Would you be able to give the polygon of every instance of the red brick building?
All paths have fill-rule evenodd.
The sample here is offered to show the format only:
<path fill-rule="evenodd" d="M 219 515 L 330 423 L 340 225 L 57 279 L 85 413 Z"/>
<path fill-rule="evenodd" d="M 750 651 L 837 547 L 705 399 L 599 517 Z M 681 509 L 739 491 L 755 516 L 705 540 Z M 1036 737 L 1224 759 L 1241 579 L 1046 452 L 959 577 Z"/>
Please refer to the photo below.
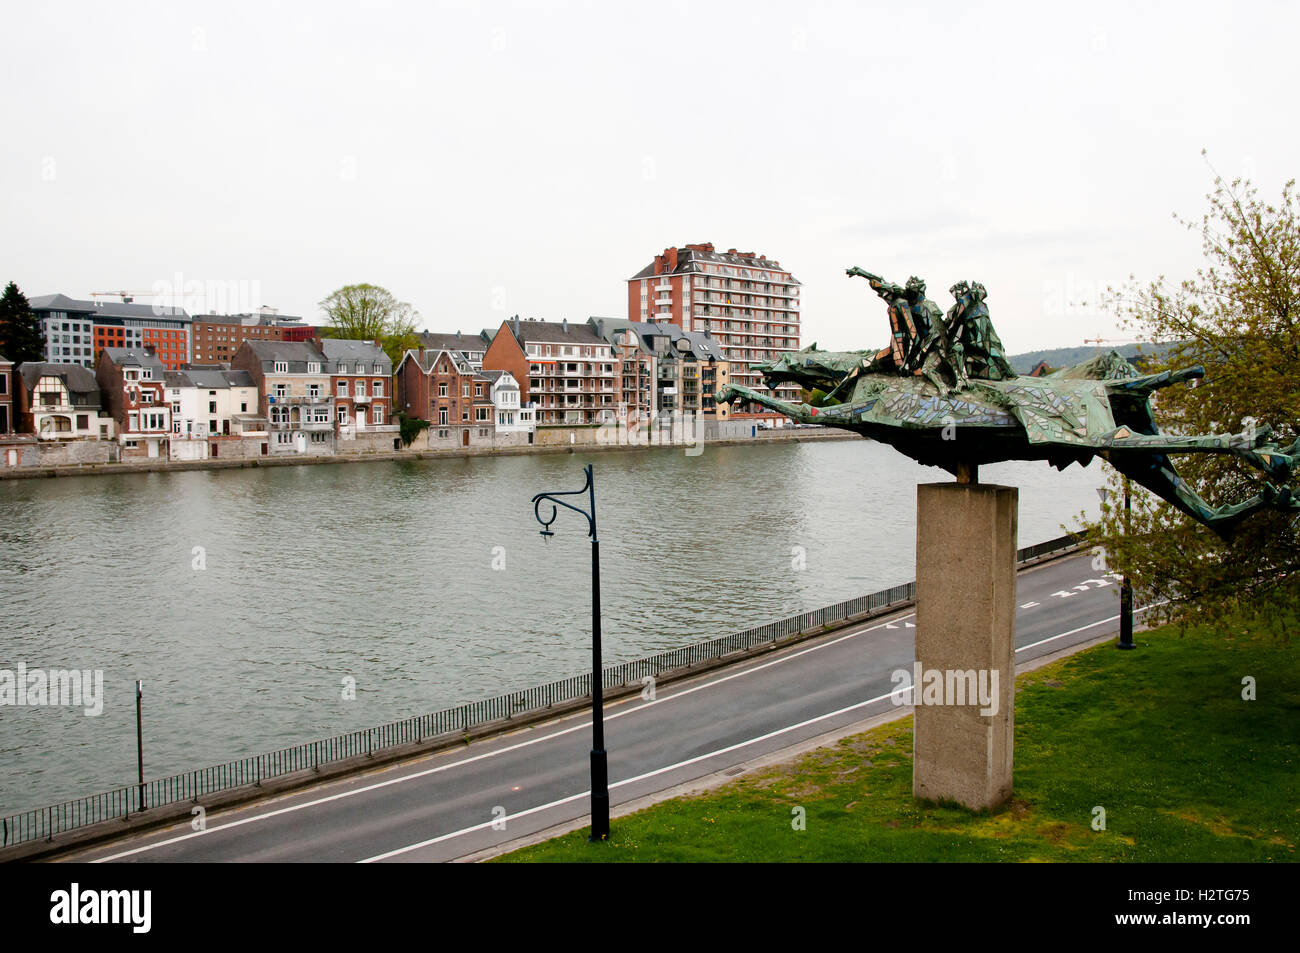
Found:
<path fill-rule="evenodd" d="M 471 446 L 493 442 L 495 428 L 494 407 L 491 397 L 491 380 L 480 376 L 460 351 L 442 350 L 406 351 L 396 373 L 398 408 L 408 415 L 430 421 L 429 440 L 431 445 Z"/>
<path fill-rule="evenodd" d="M 673 323 L 687 331 L 708 331 L 724 349 L 734 383 L 754 388 L 763 387 L 760 374 L 749 369 L 749 364 L 770 361 L 781 354 L 800 349 L 799 281 L 776 261 L 759 254 L 732 249 L 719 254 L 710 242 L 667 249 L 628 281 L 628 320 L 635 322 L 657 321 Z M 780 399 L 798 401 L 798 386 L 785 384 L 777 389 Z M 780 417 L 755 405 L 748 408 L 755 416 Z"/>
<path fill-rule="evenodd" d="M 618 407 L 619 364 L 611 345 L 586 324 L 515 319 L 503 322 L 483 357 L 484 370 L 508 370 L 520 384 L 522 404 L 535 403 L 538 425 L 590 425 L 614 420 Z"/>
<path fill-rule="evenodd" d="M 171 431 L 171 406 L 165 395 L 166 368 L 152 347 L 137 349 L 106 347 L 100 354 L 95 374 L 102 396 L 104 410 L 115 420 L 119 440 L 122 444 L 124 457 L 134 456 L 167 458 Z"/>

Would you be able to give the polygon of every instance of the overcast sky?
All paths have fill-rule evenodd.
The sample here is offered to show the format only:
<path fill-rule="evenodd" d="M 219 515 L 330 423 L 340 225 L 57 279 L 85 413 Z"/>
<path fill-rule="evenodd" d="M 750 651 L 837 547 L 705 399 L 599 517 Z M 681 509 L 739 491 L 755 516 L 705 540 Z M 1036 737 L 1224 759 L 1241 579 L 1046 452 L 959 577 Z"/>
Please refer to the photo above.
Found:
<path fill-rule="evenodd" d="M 844 268 L 855 264 L 899 282 L 917 273 L 945 311 L 955 279 L 982 279 L 995 323 L 1010 352 L 1116 336 L 1113 319 L 1081 306 L 1098 286 L 1128 277 L 1186 276 L 1200 260 L 1199 244 L 1170 215 L 1201 216 L 1213 177 L 1201 149 L 1223 176 L 1249 175 L 1269 198 L 1296 172 L 1300 141 L 1295 112 L 1297 4 L 1003 4 L 608 2 L 113 3 L 7 4 L 1 65 L 6 142 L 0 157 L 1 280 L 16 280 L 27 296 L 188 287 L 190 311 L 268 306 L 319 320 L 317 302 L 343 283 L 378 283 L 417 307 L 428 330 L 478 330 L 514 313 L 553 320 L 626 315 L 626 280 L 666 246 L 706 241 L 779 259 L 803 284 L 803 341 L 839 348 L 881 346 L 888 332 L 883 305 Z"/>

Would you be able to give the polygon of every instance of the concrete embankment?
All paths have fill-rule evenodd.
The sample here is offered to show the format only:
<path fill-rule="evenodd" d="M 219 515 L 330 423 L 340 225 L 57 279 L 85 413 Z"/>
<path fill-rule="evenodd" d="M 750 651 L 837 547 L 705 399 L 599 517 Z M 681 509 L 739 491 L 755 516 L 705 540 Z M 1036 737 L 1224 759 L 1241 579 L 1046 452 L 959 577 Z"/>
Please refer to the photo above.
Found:
<path fill-rule="evenodd" d="M 548 454 L 670 450 L 691 452 L 707 446 L 749 446 L 780 442 L 860 439 L 856 434 L 828 429 L 800 430 L 785 428 L 762 432 L 754 437 L 704 441 L 694 444 L 659 444 L 643 445 L 613 444 L 560 444 L 491 448 L 468 448 L 452 450 L 402 451 L 323 455 L 298 455 L 244 459 L 212 459 L 197 461 L 136 460 L 117 463 L 25 467 L 19 468 L 0 467 L 0 479 L 15 479 L 112 474 L 277 467 L 405 460 L 415 460 Z"/>

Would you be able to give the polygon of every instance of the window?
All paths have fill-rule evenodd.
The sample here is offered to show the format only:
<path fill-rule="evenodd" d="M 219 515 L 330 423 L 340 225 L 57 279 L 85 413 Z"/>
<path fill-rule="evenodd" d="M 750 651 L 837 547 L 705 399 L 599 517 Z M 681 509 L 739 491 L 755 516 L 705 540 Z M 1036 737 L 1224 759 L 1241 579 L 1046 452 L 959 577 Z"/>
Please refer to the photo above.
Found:
<path fill-rule="evenodd" d="M 462 410 L 462 421 L 469 421 L 469 408 L 465 406 Z"/>
<path fill-rule="evenodd" d="M 486 421 L 491 419 L 491 408 L 480 407 L 476 409 L 476 421 Z"/>
<path fill-rule="evenodd" d="M 348 382 L 345 380 L 341 380 L 337 382 L 337 396 L 343 398 L 348 396 Z"/>
<path fill-rule="evenodd" d="M 384 422 L 384 410 L 382 405 L 377 405 L 373 407 L 372 418 L 372 422 L 377 425 L 382 425 Z"/>
<path fill-rule="evenodd" d="M 246 413 L 248 408 L 247 402 L 241 402 L 240 406 L 241 410 L 241 413 Z"/>
<path fill-rule="evenodd" d="M 447 439 L 449 436 L 449 430 L 438 430 L 437 433 L 438 437 L 442 439 Z"/>
<path fill-rule="evenodd" d="M 371 386 L 371 390 L 372 396 L 377 397 L 383 396 L 383 380 L 373 380 Z"/>
<path fill-rule="evenodd" d="M 320 373 L 321 364 L 317 362 L 307 362 L 307 373 L 312 374 L 316 374 Z"/>
<path fill-rule="evenodd" d="M 316 383 L 312 383 L 308 385 L 308 396 L 311 398 L 320 398 L 320 385 Z"/>
<path fill-rule="evenodd" d="M 475 383 L 475 397 L 481 398 L 483 395 L 483 385 L 480 383 Z"/>
<path fill-rule="evenodd" d="M 208 414 L 217 414 L 217 401 L 209 401 L 208 405 L 209 409 Z"/>
<path fill-rule="evenodd" d="M 440 383 L 438 386 L 438 397 L 448 397 L 447 383 Z"/>
<path fill-rule="evenodd" d="M 485 428 L 480 428 L 478 432 L 480 437 L 489 437 L 489 430 Z"/>
<path fill-rule="evenodd" d="M 444 425 L 448 424 L 448 412 L 446 408 L 439 408 L 439 419 L 438 421 L 440 425 Z"/>
<path fill-rule="evenodd" d="M 289 369 L 288 362 L 275 361 L 274 364 L 274 373 L 288 373 Z"/>
<path fill-rule="evenodd" d="M 469 388 L 470 386 L 468 382 L 464 382 L 462 386 L 462 397 L 469 397 L 470 393 Z"/>
<path fill-rule="evenodd" d="M 366 381 L 363 379 L 356 381 L 356 397 L 364 397 L 366 394 Z"/>
<path fill-rule="evenodd" d="M 217 421 L 215 419 L 211 419 L 208 423 L 209 427 L 208 428 L 210 434 L 216 434 L 218 431 Z"/>

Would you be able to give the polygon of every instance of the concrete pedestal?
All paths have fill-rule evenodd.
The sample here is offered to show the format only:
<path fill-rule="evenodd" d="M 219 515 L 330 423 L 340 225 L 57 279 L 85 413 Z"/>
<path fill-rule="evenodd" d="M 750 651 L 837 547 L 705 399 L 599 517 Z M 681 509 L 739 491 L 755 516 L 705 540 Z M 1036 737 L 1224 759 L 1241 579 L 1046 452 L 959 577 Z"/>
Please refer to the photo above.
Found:
<path fill-rule="evenodd" d="M 1008 799 L 1012 790 L 1014 712 L 1014 657 L 1018 489 L 992 485 L 944 483 L 918 486 L 916 658 L 919 667 L 914 667 L 914 796 L 934 800 L 953 800 L 975 810 L 996 807 Z"/>

